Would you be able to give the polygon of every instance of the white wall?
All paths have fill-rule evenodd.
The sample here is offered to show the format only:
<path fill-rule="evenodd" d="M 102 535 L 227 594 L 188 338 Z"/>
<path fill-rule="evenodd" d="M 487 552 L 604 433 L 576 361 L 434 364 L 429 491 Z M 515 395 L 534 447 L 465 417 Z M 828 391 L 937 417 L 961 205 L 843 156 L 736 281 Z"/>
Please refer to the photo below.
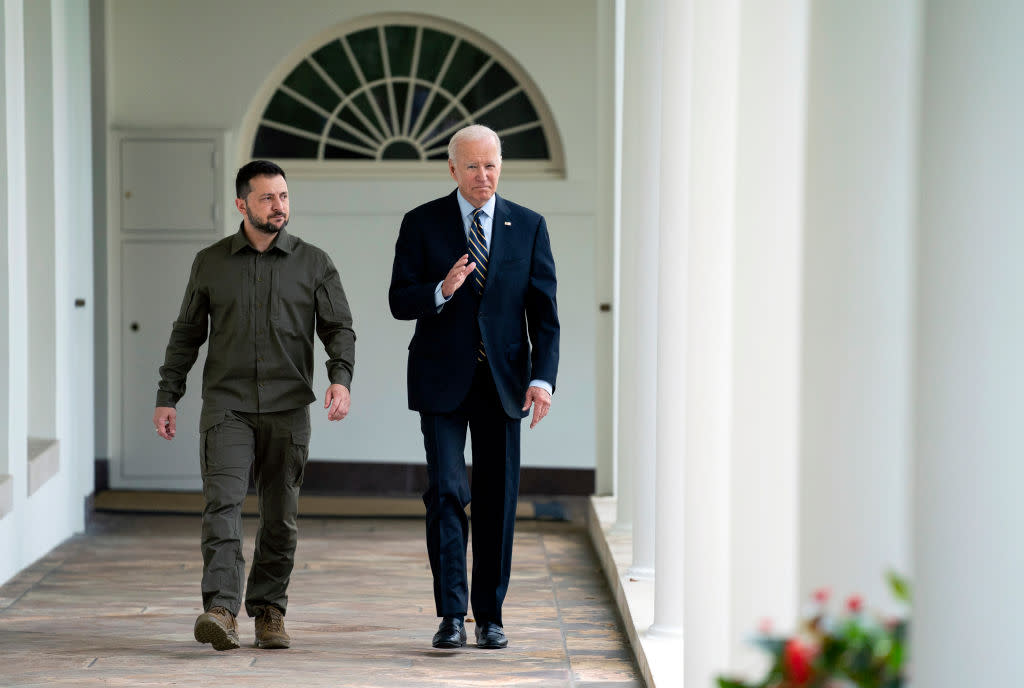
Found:
<path fill-rule="evenodd" d="M 26 368 L 28 319 L 27 315 L 26 234 L 25 147 L 25 116 L 24 107 L 25 71 L 22 3 L 18 0 L 5 0 L 3 6 L 4 133 L 5 155 L 2 161 L 6 205 L 3 219 L 6 257 L 4 274 L 7 294 L 5 321 L 6 336 L 4 344 L 8 356 L 3 362 L 6 369 L 4 392 L 6 473 L 10 475 L 13 492 L 13 511 L 0 520 L 0 581 L 4 581 L 32 560 L 23 553 L 22 531 L 27 499 L 27 372 Z"/>
<path fill-rule="evenodd" d="M 609 218 L 603 222 L 592 223 L 592 229 L 596 230 L 593 267 L 599 277 L 594 286 L 593 301 L 599 304 L 609 304 L 613 311 L 597 312 L 594 332 L 595 352 L 594 372 L 595 466 L 596 470 L 595 493 L 605 495 L 614 493 L 616 472 L 614 461 L 617 440 L 614 420 L 616 413 L 615 368 L 618 354 L 615 348 L 615 318 L 618 308 L 615 278 L 618 274 L 616 263 L 618 225 L 621 220 L 618 205 L 618 193 L 622 183 L 616 177 L 621 145 L 621 132 L 616 131 L 616 121 L 621 119 L 621 82 L 622 56 L 615 53 L 622 48 L 622 43 L 616 40 L 616 31 L 621 32 L 621 22 L 624 15 L 624 0 L 595 0 L 597 43 L 594 50 L 594 67 L 596 79 L 596 104 L 597 154 L 594 213 L 596 218 Z"/>
<path fill-rule="evenodd" d="M 542 425 L 524 433 L 524 466 L 595 467 L 595 453 L 610 454 L 610 434 L 603 433 L 601 446 L 596 446 L 597 424 L 608 425 L 611 409 L 610 330 L 598 316 L 598 303 L 611 301 L 611 212 L 606 199 L 611 178 L 612 123 L 610 117 L 598 118 L 597 108 L 613 106 L 610 93 L 598 90 L 598 81 L 612 82 L 612 60 L 601 60 L 601 74 L 593 67 L 600 48 L 612 49 L 611 21 L 598 21 L 598 6 L 610 12 L 610 3 L 576 0 L 558 3 L 530 0 L 514 4 L 478 6 L 456 0 L 443 0 L 429 6 L 429 13 L 457 21 L 488 36 L 515 57 L 546 97 L 563 140 L 568 173 L 565 179 L 517 180 L 506 171 L 498 192 L 547 216 L 557 264 L 562 335 L 561 367 L 552 413 Z M 344 3 L 310 0 L 292 3 L 286 12 L 268 0 L 238 4 L 184 0 L 172 4 L 155 0 L 109 0 L 108 71 L 109 125 L 116 128 L 211 128 L 231 131 L 237 145 L 242 122 L 271 73 L 298 47 L 331 25 L 372 13 L 426 10 L 420 4 L 393 0 L 358 0 Z M 317 459 L 420 463 L 422 448 L 417 419 L 405 406 L 405 356 L 411 325 L 392 321 L 385 300 L 400 216 L 412 207 L 450 191 L 454 187 L 442 162 L 433 178 L 421 182 L 289 179 L 293 201 L 291 230 L 327 250 L 338 265 L 353 308 L 358 339 L 352 415 L 341 426 L 328 424 L 317 413 L 310 456 Z M 97 451 L 117 458 L 120 423 L 116 370 L 109 370 L 109 420 Z M 236 150 L 226 166 L 232 171 L 248 157 L 246 151 Z M 326 386 L 318 361 L 316 390 Z M 120 335 L 112 328 L 108 338 L 115 342 Z"/>
<path fill-rule="evenodd" d="M 14 483 L 14 510 L 0 520 L 0 582 L 6 580 L 84 526 L 84 499 L 93 489 L 91 314 L 76 311 L 73 302 L 81 286 L 92 288 L 91 245 L 90 125 L 88 116 L 90 97 L 88 88 L 89 44 L 86 0 L 52 0 L 50 30 L 55 38 L 51 73 L 36 77 L 49 80 L 56 96 L 47 113 L 37 112 L 25 97 L 25 39 L 21 1 L 6 0 L 3 5 L 4 49 L 3 53 L 6 156 L 0 157 L 7 198 L 5 221 L 7 256 L 5 278 L 7 287 L 5 386 L 7 469 Z M 29 429 L 27 406 L 29 386 L 38 383 L 28 374 L 28 273 L 30 269 L 61 275 L 54 283 L 54 352 L 48 363 L 63 384 L 47 391 L 55 408 L 50 414 L 61 449 L 60 470 L 30 496 L 27 492 L 26 445 Z M 51 135 L 56 152 L 53 173 L 56 184 L 48 201 L 56 221 L 52 239 L 57 258 L 44 265 L 30 265 L 26 233 L 27 207 L 25 141 L 26 121 L 52 120 Z"/>
<path fill-rule="evenodd" d="M 94 196 L 91 200 L 93 213 L 93 280 L 91 311 L 94 315 L 93 366 L 94 375 L 93 404 L 95 415 L 93 429 L 95 457 L 107 457 L 107 429 L 110 422 L 109 395 L 107 369 L 109 340 L 107 322 L 110 317 L 107 305 L 108 301 L 107 247 L 108 247 L 106 198 L 108 193 L 107 180 L 107 81 L 105 72 L 107 63 L 107 16 L 104 0 L 90 0 L 90 85 L 92 92 L 92 102 L 90 110 L 92 129 L 92 181 Z"/>
<path fill-rule="evenodd" d="M 2 384 L 0 398 L 0 472 L 0 480 L 7 479 L 16 462 L 12 461 L 9 442 L 11 436 L 10 409 L 18 405 L 11 393 L 14 370 L 12 351 L 21 353 L 15 342 L 12 347 L 11 332 L 12 317 L 16 311 L 10 296 L 18 291 L 19 285 L 11 269 L 12 248 L 17 251 L 17 232 L 12 233 L 11 228 L 24 226 L 19 214 L 24 211 L 23 191 L 20 186 L 24 178 L 24 150 L 21 143 L 24 137 L 23 112 L 16 106 L 23 98 L 23 64 L 20 3 L 11 1 L 0 5 L 0 124 L 0 197 L 0 265 L 7 266 L 0 281 L 0 303 L 4 304 L 8 316 L 0 319 L 0 380 Z"/>
<path fill-rule="evenodd" d="M 863 593 L 869 605 L 885 606 L 890 599 L 882 576 L 888 568 L 909 572 L 909 465 L 911 296 L 918 13 L 916 3 L 893 3 L 883 0 L 853 3 L 827 0 L 811 3 L 804 248 L 801 473 L 800 587 L 803 595 L 820 586 L 831 586 L 838 594 Z"/>
<path fill-rule="evenodd" d="M 54 47 L 51 2 L 26 2 L 25 9 L 25 108 L 33 115 L 26 120 L 26 154 L 29 327 L 28 367 L 31 384 L 28 391 L 30 437 L 54 438 L 56 434 L 56 396 L 53 392 L 57 381 L 54 363 L 56 354 L 55 319 L 56 304 L 55 235 L 55 195 L 54 84 Z"/>
<path fill-rule="evenodd" d="M 405 358 L 414 323 L 393 320 L 388 307 L 387 294 L 398 224 L 413 201 L 407 195 L 397 199 L 378 183 L 345 183 L 298 180 L 290 182 L 293 218 L 289 226 L 302 237 L 322 247 L 334 246 L 331 254 L 341 274 L 354 315 L 357 335 L 353 406 L 350 416 L 342 423 L 327 423 L 322 417 L 322 400 L 311 408 L 314 426 L 310 449 L 310 457 L 412 463 L 421 461 L 422 443 L 417 416 L 407 409 Z M 581 193 L 558 196 L 549 189 L 551 182 L 518 182 L 501 180 L 498 191 L 510 199 L 534 198 L 533 208 L 545 207 L 558 271 L 562 346 L 556 404 L 549 419 L 532 430 L 523 429 L 523 465 L 592 467 L 595 449 L 593 427 L 596 387 L 592 355 L 572 356 L 570 352 L 591 346 L 597 309 L 566 308 L 565 304 L 588 303 L 592 297 L 593 284 L 574 277 L 588 274 L 594 259 L 595 246 L 589 239 L 592 217 L 575 212 Z M 437 181 L 402 185 L 423 202 L 451 191 L 442 177 Z M 317 345 L 314 390 L 320 395 L 328 384 L 323 364 L 325 354 Z M 346 210 L 368 204 L 377 209 L 371 214 Z M 565 453 L 550 455 L 551 447 L 567 446 Z M 570 430 L 589 427 L 590 433 Z"/>
<path fill-rule="evenodd" d="M 67 523 L 77 530 L 83 524 L 83 499 L 94 491 L 95 438 L 93 416 L 95 301 L 93 297 L 93 216 L 91 92 L 90 79 L 91 68 L 88 0 L 54 0 L 54 116 L 55 184 L 53 197 L 56 232 L 55 252 L 56 276 L 56 395 L 57 432 L 61 442 L 62 472 L 67 474 L 71 504 Z"/>

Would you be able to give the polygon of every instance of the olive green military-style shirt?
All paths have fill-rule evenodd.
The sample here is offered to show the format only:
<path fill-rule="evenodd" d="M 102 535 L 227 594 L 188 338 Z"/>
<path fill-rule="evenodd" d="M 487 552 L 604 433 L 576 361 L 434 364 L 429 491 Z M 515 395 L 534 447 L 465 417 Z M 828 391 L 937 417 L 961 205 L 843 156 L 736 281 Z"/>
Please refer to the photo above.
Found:
<path fill-rule="evenodd" d="M 161 372 L 155 405 L 173 407 L 186 391 L 186 377 L 209 333 L 209 343 L 202 388 L 204 406 L 246 412 L 282 411 L 308 405 L 317 398 L 312 389 L 314 329 L 329 355 L 326 365 L 330 382 L 350 387 L 353 370 L 355 337 L 350 310 L 338 272 L 325 252 L 282 230 L 262 255 L 250 245 L 241 226 L 239 232 L 202 250 L 196 254 L 178 318 L 174 323 Z"/>

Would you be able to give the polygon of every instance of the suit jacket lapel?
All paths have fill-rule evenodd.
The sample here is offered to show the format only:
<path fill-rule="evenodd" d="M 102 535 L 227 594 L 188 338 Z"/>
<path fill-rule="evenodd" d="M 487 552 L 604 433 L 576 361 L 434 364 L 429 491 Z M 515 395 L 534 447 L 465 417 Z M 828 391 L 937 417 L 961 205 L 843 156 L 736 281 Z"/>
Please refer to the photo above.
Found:
<path fill-rule="evenodd" d="M 457 189 L 448 197 L 448 207 L 442 229 L 445 243 L 450 247 L 452 256 L 451 260 L 452 264 L 458 258 L 467 252 L 467 241 L 464 222 L 461 215 L 461 209 L 456 197 Z"/>

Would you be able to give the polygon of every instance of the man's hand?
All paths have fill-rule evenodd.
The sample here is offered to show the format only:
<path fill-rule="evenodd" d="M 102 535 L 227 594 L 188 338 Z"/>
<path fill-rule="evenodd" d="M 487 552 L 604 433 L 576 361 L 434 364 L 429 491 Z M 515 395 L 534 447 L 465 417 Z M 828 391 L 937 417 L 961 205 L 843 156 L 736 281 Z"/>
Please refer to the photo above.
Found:
<path fill-rule="evenodd" d="M 328 410 L 328 421 L 337 421 L 346 417 L 350 408 L 350 392 L 346 387 L 340 384 L 332 384 L 327 389 L 324 408 Z"/>
<path fill-rule="evenodd" d="M 551 396 L 545 389 L 535 386 L 530 386 L 527 391 L 524 405 L 522 410 L 527 411 L 533 404 L 534 410 L 530 426 L 531 429 L 539 423 L 547 414 L 551 405 Z"/>
<path fill-rule="evenodd" d="M 469 274 L 474 270 L 476 266 L 475 262 L 468 264 L 468 253 L 460 257 L 449 271 L 442 284 L 441 293 L 446 300 L 462 285 Z"/>
<path fill-rule="evenodd" d="M 172 440 L 176 433 L 176 409 L 172 407 L 156 407 L 154 412 L 153 421 L 157 434 L 161 437 L 167 440 Z"/>

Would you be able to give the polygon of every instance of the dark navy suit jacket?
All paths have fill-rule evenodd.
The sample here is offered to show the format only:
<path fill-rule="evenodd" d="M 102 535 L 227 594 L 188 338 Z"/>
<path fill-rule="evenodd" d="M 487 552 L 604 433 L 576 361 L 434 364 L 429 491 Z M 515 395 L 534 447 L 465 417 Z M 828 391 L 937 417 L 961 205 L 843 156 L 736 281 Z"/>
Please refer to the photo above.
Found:
<path fill-rule="evenodd" d="M 452 413 L 468 395 L 476 364 L 476 352 L 481 336 L 504 411 L 512 419 L 526 416 L 522 409 L 529 380 L 541 379 L 555 386 L 559 355 L 559 323 L 557 314 L 555 269 L 546 223 L 540 214 L 496 196 L 486 283 L 481 297 L 472 286 L 472 273 L 438 313 L 434 301 L 435 290 L 459 257 L 469 252 L 456 192 L 418 207 L 404 215 L 397 242 L 389 295 L 390 310 L 396 319 L 417 320 L 408 355 L 408 408 L 427 413 Z"/>

